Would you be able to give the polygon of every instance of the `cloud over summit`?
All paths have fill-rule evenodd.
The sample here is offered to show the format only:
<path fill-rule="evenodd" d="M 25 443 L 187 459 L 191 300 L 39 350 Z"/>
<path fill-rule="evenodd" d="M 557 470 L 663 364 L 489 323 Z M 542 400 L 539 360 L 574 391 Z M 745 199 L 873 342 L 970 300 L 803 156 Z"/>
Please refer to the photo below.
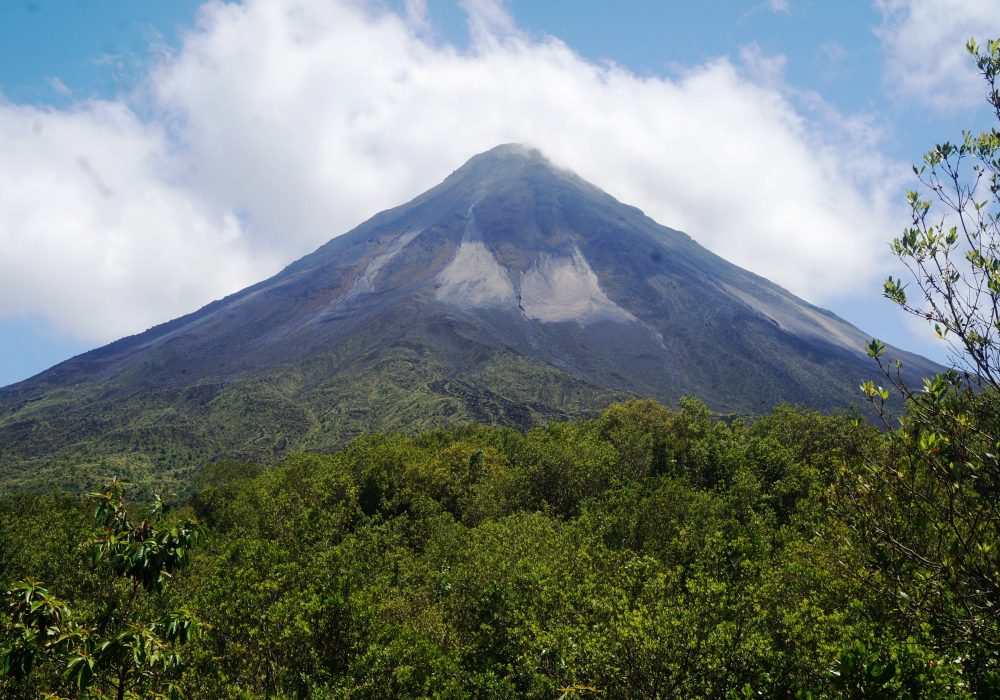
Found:
<path fill-rule="evenodd" d="M 878 155 L 876 136 L 862 120 L 839 114 L 814 96 L 798 93 L 783 81 L 784 59 L 749 46 L 738 59 L 722 57 L 674 75 L 638 76 L 619 66 L 586 61 L 558 39 L 526 37 L 496 1 L 466 1 L 472 44 L 464 49 L 432 39 L 424 2 L 410 0 L 399 15 L 379 4 L 347 0 L 251 0 L 241 4 L 209 3 L 179 49 L 153 69 L 142 86 L 143 102 L 93 102 L 58 111 L 0 103 L 0 149 L 13 154 L 0 161 L 0 243 L 8 253 L 0 264 L 0 292 L 8 300 L 0 314 L 34 312 L 90 341 L 101 342 L 183 313 L 260 278 L 384 208 L 403 202 L 435 184 L 472 155 L 502 142 L 525 142 L 664 224 L 684 231 L 725 257 L 818 302 L 873 284 L 893 229 L 897 166 Z"/>

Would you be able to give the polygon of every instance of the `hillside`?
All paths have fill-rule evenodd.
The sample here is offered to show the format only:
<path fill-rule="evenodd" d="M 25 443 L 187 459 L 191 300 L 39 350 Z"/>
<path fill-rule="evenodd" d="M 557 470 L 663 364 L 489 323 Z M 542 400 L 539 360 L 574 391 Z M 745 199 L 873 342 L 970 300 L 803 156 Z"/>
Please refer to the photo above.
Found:
<path fill-rule="evenodd" d="M 406 204 L 381 213 L 270 278 L 185 316 L 76 357 L 24 382 L 0 390 L 0 477 L 5 483 L 78 485 L 96 473 L 117 472 L 145 482 L 179 486 L 196 465 L 220 457 L 273 462 L 294 450 L 328 451 L 371 431 L 416 431 L 470 420 L 524 428 L 540 423 L 594 414 L 613 401 L 639 395 L 674 405 L 682 395 L 699 396 L 714 413 L 759 414 L 784 401 L 827 410 L 858 402 L 858 384 L 877 374 L 863 347 L 869 336 L 836 316 L 707 251 L 683 233 L 664 227 L 522 145 L 504 145 L 475 157 L 434 188 Z M 924 359 L 894 351 L 916 376 L 938 369 Z"/>

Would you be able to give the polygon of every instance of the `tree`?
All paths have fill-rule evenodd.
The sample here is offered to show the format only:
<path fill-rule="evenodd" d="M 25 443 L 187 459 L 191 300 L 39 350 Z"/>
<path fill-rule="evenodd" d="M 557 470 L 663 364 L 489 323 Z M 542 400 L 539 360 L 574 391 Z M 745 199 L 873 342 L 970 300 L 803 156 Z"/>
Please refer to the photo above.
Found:
<path fill-rule="evenodd" d="M 1000 326 L 1000 133 L 994 128 L 976 135 L 964 131 L 962 142 L 937 144 L 913 170 L 924 190 L 906 193 L 913 219 L 890 247 L 908 271 L 918 294 L 909 294 L 904 280 L 890 277 L 884 283 L 884 295 L 910 313 L 927 320 L 951 350 L 952 368 L 914 388 L 903 379 L 902 363 L 885 361 L 885 345 L 874 339 L 868 348 L 893 386 L 905 396 L 907 409 L 895 430 L 884 410 L 891 391 L 867 381 L 861 390 L 876 407 L 890 431 L 860 469 L 847 471 L 848 519 L 871 546 L 884 583 L 899 602 L 899 609 L 940 645 L 962 654 L 969 679 L 985 688 L 1000 688 L 1000 509 Z M 1000 71 L 1000 40 L 981 46 L 971 39 L 967 46 L 988 86 L 987 96 L 1000 124 L 1000 95 L 995 84 Z"/>
<path fill-rule="evenodd" d="M 940 143 L 924 155 L 922 165 L 912 168 L 919 181 L 937 204 L 917 190 L 906 193 L 912 216 L 911 224 L 891 244 L 892 251 L 906 267 L 919 292 L 917 301 L 907 294 L 905 282 L 890 276 L 884 283 L 884 294 L 906 311 L 931 323 L 939 337 L 950 345 L 953 364 L 970 373 L 972 380 L 1000 390 L 1000 206 L 1000 133 L 994 128 L 975 135 L 966 130 L 961 143 Z M 1000 70 L 1000 39 L 981 46 L 971 39 L 966 45 L 988 85 L 987 97 L 1000 123 L 1000 94 L 996 83 Z"/>
<path fill-rule="evenodd" d="M 200 528 L 192 519 L 169 525 L 159 496 L 140 522 L 133 524 L 123 498 L 123 482 L 114 480 L 105 492 L 90 494 L 96 502 L 95 520 L 98 529 L 90 545 L 94 548 L 94 565 L 105 565 L 112 577 L 102 599 L 85 622 L 67 602 L 48 591 L 43 583 L 29 578 L 18 582 L 6 593 L 10 615 L 10 641 L 0 652 L 0 676 L 24 682 L 37 667 L 47 663 L 64 667 L 64 676 L 81 696 L 94 699 L 115 698 L 177 698 L 182 694 L 174 679 L 184 664 L 178 648 L 196 636 L 200 624 L 191 612 L 184 608 L 157 613 L 155 601 L 142 599 L 162 594 L 169 579 L 189 562 L 189 549 L 199 538 Z M 45 696 L 57 699 L 56 692 Z"/>

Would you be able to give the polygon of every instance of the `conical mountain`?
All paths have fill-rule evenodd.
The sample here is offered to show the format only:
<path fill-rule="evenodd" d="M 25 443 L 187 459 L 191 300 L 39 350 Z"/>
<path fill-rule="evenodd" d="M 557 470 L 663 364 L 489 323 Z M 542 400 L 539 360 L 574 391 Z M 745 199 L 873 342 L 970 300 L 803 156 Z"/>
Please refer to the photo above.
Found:
<path fill-rule="evenodd" d="M 406 204 L 381 213 L 262 282 L 187 315 L 64 362 L 27 381 L 0 390 L 0 476 L 9 482 L 48 478 L 46 474 L 101 465 L 167 481 L 211 457 L 269 460 L 295 449 L 331 449 L 368 430 L 418 430 L 468 419 L 523 427 L 542 421 L 592 413 L 615 399 L 646 395 L 672 404 L 685 394 L 700 397 L 716 412 L 758 413 L 784 401 L 828 409 L 858 401 L 858 383 L 876 374 L 863 349 L 868 336 L 836 316 L 707 251 L 683 233 L 664 227 L 524 146 L 504 145 L 475 157 L 434 188 Z M 939 369 L 924 358 L 896 352 L 917 375 Z"/>

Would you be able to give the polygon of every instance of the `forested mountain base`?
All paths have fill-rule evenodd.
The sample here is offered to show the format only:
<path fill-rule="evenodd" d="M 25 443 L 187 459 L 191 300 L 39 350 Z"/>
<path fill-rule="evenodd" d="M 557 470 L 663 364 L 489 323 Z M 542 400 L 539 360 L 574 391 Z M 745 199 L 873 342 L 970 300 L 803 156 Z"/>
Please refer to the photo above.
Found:
<path fill-rule="evenodd" d="M 184 665 L 170 676 L 191 698 L 346 697 L 538 698 L 735 697 L 986 697 L 997 690 L 998 624 L 995 617 L 975 617 L 975 636 L 956 634 L 952 622 L 968 618 L 960 595 L 937 595 L 934 578 L 888 555 L 854 509 L 858 479 L 890 451 L 891 437 L 852 417 L 783 407 L 751 424 L 716 420 L 694 400 L 674 412 L 647 400 L 612 406 L 595 420 L 552 425 L 527 431 L 478 426 L 426 432 L 414 437 L 370 435 L 334 455 L 295 455 L 275 469 L 225 462 L 204 469 L 182 513 L 202 519 L 205 537 L 164 595 L 144 601 L 150 619 L 184 605 L 202 622 L 203 633 L 183 648 Z M 33 575 L 87 618 L 113 613 L 124 596 L 106 562 L 93 566 L 89 506 L 76 498 L 23 494 L 3 501 L 0 574 L 4 586 Z M 0 681 L 4 698 L 37 697 L 39 687 L 72 698 L 80 693 L 59 659 L 42 660 L 27 681 Z M 903 512 L 887 501 L 885 512 Z M 978 564 L 996 563 L 986 553 Z"/>
<path fill-rule="evenodd" d="M 197 470 L 208 461 L 224 459 L 274 465 L 296 451 L 331 453 L 361 435 L 377 432 L 413 434 L 436 427 L 465 422 L 498 423 L 523 429 L 542 422 L 594 416 L 614 401 L 630 397 L 627 392 L 602 389 L 549 366 L 506 352 L 493 352 L 472 371 L 458 372 L 449 358 L 435 356 L 428 347 L 388 348 L 369 358 L 349 347 L 337 351 L 345 370 L 332 380 L 324 362 L 293 364 L 284 373 L 154 392 L 122 394 L 114 381 L 97 386 L 68 389 L 52 400 L 29 401 L 0 418 L 0 492 L 57 490 L 85 492 L 98 487 L 113 474 L 131 481 L 146 499 L 154 494 L 186 493 Z"/>

